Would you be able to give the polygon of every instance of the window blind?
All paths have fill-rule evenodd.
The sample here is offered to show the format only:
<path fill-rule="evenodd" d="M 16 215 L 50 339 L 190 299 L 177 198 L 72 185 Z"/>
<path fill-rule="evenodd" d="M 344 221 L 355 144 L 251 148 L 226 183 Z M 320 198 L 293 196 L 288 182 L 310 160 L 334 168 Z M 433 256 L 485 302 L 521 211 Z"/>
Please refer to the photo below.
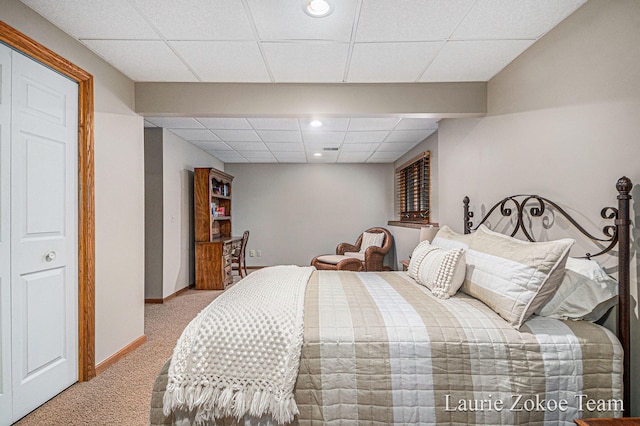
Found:
<path fill-rule="evenodd" d="M 423 222 L 428 223 L 430 218 L 430 152 L 426 151 L 411 160 L 400 167 L 396 169 L 396 211 L 401 221 Z"/>

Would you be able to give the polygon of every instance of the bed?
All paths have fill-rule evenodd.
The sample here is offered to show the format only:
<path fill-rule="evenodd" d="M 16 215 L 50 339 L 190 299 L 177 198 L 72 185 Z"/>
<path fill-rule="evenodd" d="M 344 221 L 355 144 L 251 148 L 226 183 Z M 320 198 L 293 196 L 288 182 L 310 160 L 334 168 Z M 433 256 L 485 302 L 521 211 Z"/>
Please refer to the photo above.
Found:
<path fill-rule="evenodd" d="M 592 237 L 557 204 L 538 196 L 508 197 L 492 207 L 474 228 L 468 198 L 464 204 L 464 235 L 442 228 L 432 243 L 422 243 L 414 250 L 408 272 L 315 271 L 312 267 L 279 266 L 256 271 L 228 290 L 195 318 L 177 343 L 173 358 L 166 363 L 155 382 L 150 410 L 150 425 L 227 424 L 572 424 L 576 417 L 620 417 L 629 403 L 628 350 L 629 210 L 631 182 L 622 177 L 618 182 L 618 208 L 603 208 L 602 217 L 614 221 L 603 230 L 604 237 Z M 583 268 L 593 257 L 618 249 L 619 320 L 618 336 L 592 321 L 555 318 L 541 315 L 551 305 L 564 318 L 564 302 L 557 295 L 573 267 Z M 567 263 L 571 241 L 532 242 L 527 218 L 543 217 L 548 208 L 568 219 L 579 231 L 597 242 L 598 253 Z M 518 240 L 493 232 L 484 226 L 495 209 L 526 237 Z M 608 297 L 606 305 L 597 301 L 580 318 L 608 310 L 616 297 Z"/>

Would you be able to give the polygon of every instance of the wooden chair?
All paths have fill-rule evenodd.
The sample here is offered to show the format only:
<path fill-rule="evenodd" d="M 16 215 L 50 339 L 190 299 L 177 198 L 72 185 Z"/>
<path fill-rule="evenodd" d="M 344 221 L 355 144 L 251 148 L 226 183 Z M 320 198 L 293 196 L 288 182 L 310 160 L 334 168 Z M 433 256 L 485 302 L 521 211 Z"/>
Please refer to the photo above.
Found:
<path fill-rule="evenodd" d="M 336 255 L 325 255 L 317 256 L 311 261 L 311 265 L 320 270 L 329 270 L 380 271 L 384 270 L 384 258 L 391 248 L 393 243 L 393 236 L 387 229 L 376 227 L 364 231 L 370 233 L 381 233 L 385 235 L 381 246 L 370 246 L 362 253 L 360 253 L 364 234 L 360 235 L 355 244 L 345 243 L 340 243 L 336 249 Z"/>
<path fill-rule="evenodd" d="M 245 252 L 249 236 L 249 230 L 244 231 L 240 247 L 235 250 L 232 254 L 231 260 L 232 264 L 232 269 L 237 269 L 241 278 L 247 275 L 246 260 Z M 237 268 L 233 265 L 237 264 Z"/>

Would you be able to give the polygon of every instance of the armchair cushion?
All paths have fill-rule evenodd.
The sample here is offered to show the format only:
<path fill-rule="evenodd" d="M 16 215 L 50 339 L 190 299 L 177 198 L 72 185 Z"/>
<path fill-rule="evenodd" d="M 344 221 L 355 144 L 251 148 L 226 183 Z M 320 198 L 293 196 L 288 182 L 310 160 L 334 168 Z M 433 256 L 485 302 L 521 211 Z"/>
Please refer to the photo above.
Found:
<path fill-rule="evenodd" d="M 345 259 L 345 256 L 341 255 L 322 255 L 317 257 L 317 260 L 321 262 L 336 265 L 341 261 Z"/>
<path fill-rule="evenodd" d="M 364 253 L 356 252 L 345 252 L 344 254 L 345 256 L 359 259 L 359 260 L 364 262 L 365 258 L 365 254 Z"/>
<path fill-rule="evenodd" d="M 368 232 L 364 232 L 362 237 L 362 241 L 361 246 L 359 252 L 364 255 L 366 249 L 372 246 L 378 247 L 382 247 L 385 238 L 385 234 L 380 232 L 374 233 Z"/>

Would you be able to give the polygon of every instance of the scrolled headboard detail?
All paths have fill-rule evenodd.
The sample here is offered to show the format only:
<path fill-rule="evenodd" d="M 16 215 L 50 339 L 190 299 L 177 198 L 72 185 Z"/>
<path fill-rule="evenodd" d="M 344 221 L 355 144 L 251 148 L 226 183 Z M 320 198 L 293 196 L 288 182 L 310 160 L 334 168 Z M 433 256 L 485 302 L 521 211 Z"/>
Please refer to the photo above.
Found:
<path fill-rule="evenodd" d="M 566 219 L 574 228 L 588 239 L 604 247 L 598 252 L 594 254 L 586 253 L 584 257 L 589 258 L 607 253 L 617 246 L 619 295 L 617 330 L 617 334 L 624 352 L 623 359 L 623 401 L 625 409 L 625 416 L 629 416 L 630 404 L 630 253 L 631 248 L 630 235 L 630 207 L 632 183 L 628 177 L 621 177 L 616 184 L 618 207 L 604 207 L 599 214 L 604 220 L 613 220 L 612 224 L 604 226 L 602 230 L 603 236 L 597 237 L 591 234 L 563 209 L 556 203 L 538 195 L 526 195 L 522 194 L 506 197 L 491 207 L 475 227 L 472 221 L 474 214 L 469 207 L 470 202 L 469 197 L 464 197 L 463 201 L 464 211 L 464 233 L 468 234 L 487 222 L 498 208 L 501 216 L 512 219 L 514 224 L 511 236 L 515 236 L 520 231 L 528 241 L 535 241 L 525 224 L 525 218 L 541 218 L 547 209 L 551 209 Z"/>

